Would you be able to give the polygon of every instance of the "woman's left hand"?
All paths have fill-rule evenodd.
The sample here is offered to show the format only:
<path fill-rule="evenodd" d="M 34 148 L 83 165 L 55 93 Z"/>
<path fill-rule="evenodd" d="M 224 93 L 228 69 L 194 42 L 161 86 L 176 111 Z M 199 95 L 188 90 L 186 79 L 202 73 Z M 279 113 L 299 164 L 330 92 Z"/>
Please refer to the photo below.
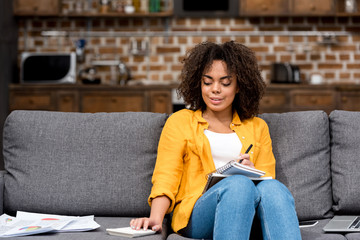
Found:
<path fill-rule="evenodd" d="M 255 168 L 253 163 L 250 160 L 250 155 L 248 154 L 240 154 L 237 159 L 237 161 L 244 165 L 254 168 Z"/>

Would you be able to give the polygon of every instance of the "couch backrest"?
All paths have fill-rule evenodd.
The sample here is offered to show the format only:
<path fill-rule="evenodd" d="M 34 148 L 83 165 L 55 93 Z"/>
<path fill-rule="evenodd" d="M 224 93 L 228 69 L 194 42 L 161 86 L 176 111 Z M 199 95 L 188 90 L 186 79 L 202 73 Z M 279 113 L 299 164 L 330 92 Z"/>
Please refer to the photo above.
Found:
<path fill-rule="evenodd" d="M 5 123 L 4 130 L 4 160 L 7 173 L 4 177 L 5 184 L 4 197 L 4 210 L 9 213 L 19 210 L 60 214 L 83 215 L 92 214 L 106 216 L 141 216 L 149 214 L 149 208 L 147 200 L 151 187 L 151 178 L 156 158 L 158 140 L 164 124 L 167 118 L 167 114 L 130 112 L 124 113 L 69 113 L 34 111 L 15 111 L 10 114 Z"/>
<path fill-rule="evenodd" d="M 313 219 L 319 219 L 332 216 L 332 198 L 331 183 L 330 160 L 330 141 L 328 116 L 325 112 L 319 111 L 306 111 L 304 112 L 292 112 L 279 114 L 273 113 L 260 115 L 268 124 L 273 146 L 273 150 L 276 160 L 276 178 L 287 186 L 292 193 L 295 200 L 297 213 L 300 220 Z"/>
<path fill-rule="evenodd" d="M 360 214 L 360 206 L 359 202 L 360 196 L 360 189 L 359 185 L 360 181 L 360 112 L 340 111 L 334 111 L 330 114 L 331 144 L 331 159 L 332 181 L 334 204 L 334 210 L 336 214 L 351 214 L 356 215 Z"/>

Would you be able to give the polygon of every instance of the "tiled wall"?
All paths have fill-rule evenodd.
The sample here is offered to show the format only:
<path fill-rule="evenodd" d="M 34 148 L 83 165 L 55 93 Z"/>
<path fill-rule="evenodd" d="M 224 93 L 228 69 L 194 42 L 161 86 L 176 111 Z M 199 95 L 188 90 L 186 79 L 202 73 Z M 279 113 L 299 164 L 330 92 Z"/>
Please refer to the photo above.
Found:
<path fill-rule="evenodd" d="M 77 65 L 79 70 L 90 65 L 93 60 L 122 60 L 130 67 L 135 80 L 145 79 L 162 82 L 176 81 L 182 66 L 180 62 L 186 51 L 197 43 L 206 40 L 220 42 L 231 40 L 236 40 L 255 50 L 266 81 L 270 82 L 270 63 L 283 61 L 300 65 L 302 79 L 308 81 L 313 73 L 319 73 L 323 75 L 326 83 L 349 82 L 360 83 L 360 17 L 272 17 L 208 19 L 179 19 L 174 17 L 164 18 L 69 18 L 43 18 L 19 19 L 19 50 L 43 52 L 51 51 L 75 51 L 74 42 L 78 39 L 83 38 L 87 40 L 85 62 Z M 146 41 L 149 51 L 144 55 L 131 54 L 131 42 L 136 41 Z M 99 67 L 99 72 L 104 83 L 111 83 L 112 76 L 111 67 Z M 41 31 L 66 31 L 69 36 L 42 36 Z M 337 41 L 325 44 L 322 36 L 335 33 Z"/>

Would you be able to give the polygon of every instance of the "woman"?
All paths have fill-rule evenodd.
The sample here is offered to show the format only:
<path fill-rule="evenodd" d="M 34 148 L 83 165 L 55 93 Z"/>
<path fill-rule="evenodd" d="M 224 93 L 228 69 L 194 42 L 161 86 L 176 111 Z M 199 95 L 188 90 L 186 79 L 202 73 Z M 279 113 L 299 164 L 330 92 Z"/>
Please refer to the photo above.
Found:
<path fill-rule="evenodd" d="M 170 116 L 163 129 L 159 143 L 157 160 L 152 179 L 153 185 L 149 200 L 151 207 L 150 217 L 134 219 L 130 222 L 131 227 L 137 229 L 150 227 L 156 231 L 162 231 L 162 222 L 165 214 L 173 211 L 172 226 L 173 230 L 188 238 L 225 239 L 249 239 L 253 219 L 256 213 L 261 223 L 264 239 L 301 239 L 293 198 L 285 186 L 275 179 L 275 164 L 268 127 L 264 121 L 254 116 L 258 113 L 260 100 L 265 88 L 254 53 L 242 44 L 231 41 L 223 44 L 218 44 L 207 42 L 198 45 L 190 51 L 184 61 L 184 67 L 181 73 L 181 82 L 178 92 L 191 108 L 179 111 Z M 264 180 L 257 183 L 244 176 L 231 176 L 221 181 L 202 194 L 206 181 L 206 174 L 234 159 L 241 160 L 241 164 L 256 168 L 266 172 L 266 176 L 271 176 L 274 180 Z M 248 154 L 243 153 L 252 143 L 253 147 Z"/>

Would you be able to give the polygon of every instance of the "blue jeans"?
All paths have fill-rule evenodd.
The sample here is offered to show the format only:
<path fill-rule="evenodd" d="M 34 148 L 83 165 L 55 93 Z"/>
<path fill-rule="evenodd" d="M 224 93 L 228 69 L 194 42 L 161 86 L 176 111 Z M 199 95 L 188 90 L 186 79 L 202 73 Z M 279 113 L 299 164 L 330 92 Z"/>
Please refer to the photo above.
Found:
<path fill-rule="evenodd" d="M 211 188 L 202 196 L 198 200 L 195 205 L 189 222 L 186 228 L 183 229 L 179 232 L 186 237 L 192 238 L 222 240 L 243 239 L 249 240 L 252 224 L 255 214 L 257 214 L 260 221 L 264 239 L 279 240 L 286 240 L 290 239 L 294 240 L 301 239 L 299 225 L 295 209 L 294 199 L 289 191 L 283 184 L 276 180 L 266 180 L 258 182 L 253 182 L 249 178 L 239 175 L 235 175 L 222 180 Z"/>

